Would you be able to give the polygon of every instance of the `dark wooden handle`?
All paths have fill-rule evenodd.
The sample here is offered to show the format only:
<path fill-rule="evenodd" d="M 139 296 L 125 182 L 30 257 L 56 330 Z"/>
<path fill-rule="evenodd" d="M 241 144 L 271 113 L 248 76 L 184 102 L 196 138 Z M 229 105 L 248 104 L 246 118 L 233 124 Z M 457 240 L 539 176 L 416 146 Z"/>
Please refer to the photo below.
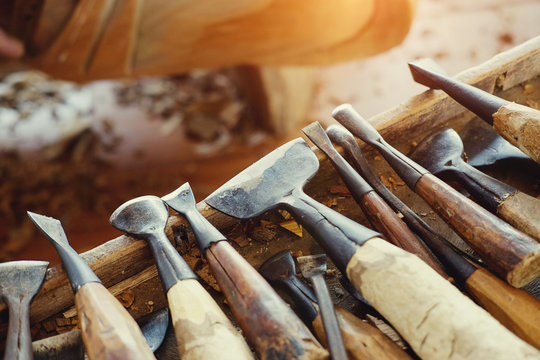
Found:
<path fill-rule="evenodd" d="M 540 199 L 528 195 L 519 191 L 517 191 L 503 202 L 497 209 L 498 215 L 515 227 L 539 241 L 540 241 Z"/>
<path fill-rule="evenodd" d="M 91 282 L 82 286 L 75 295 L 75 303 L 77 310 L 84 344 L 89 358 L 93 360 L 100 359 L 106 360 L 111 359 L 155 359 L 138 325 L 116 298 L 100 283 Z"/>
<path fill-rule="evenodd" d="M 488 270 L 480 268 L 473 273 L 466 281 L 466 290 L 473 298 L 493 316 L 509 329 L 521 338 L 540 350 L 540 301 L 535 298 L 527 292 L 523 290 L 513 288 L 490 273 Z"/>
<path fill-rule="evenodd" d="M 372 191 L 365 194 L 360 202 L 365 214 L 370 222 L 377 230 L 381 231 L 390 242 L 399 247 L 416 255 L 430 266 L 442 276 L 449 279 L 449 277 L 442 268 L 440 264 L 427 250 L 419 241 L 415 235 L 397 215 L 381 198 L 376 192 Z"/>
<path fill-rule="evenodd" d="M 433 270 L 417 257 L 379 238 L 374 238 L 359 246 L 348 264 L 346 272 L 353 285 L 393 326 L 406 340 L 420 358 L 488 359 L 497 358 L 523 358 L 539 356 L 538 351 L 512 333 L 481 308 Z"/>
<path fill-rule="evenodd" d="M 188 279 L 179 281 L 168 290 L 167 297 L 181 359 L 221 359 L 236 360 L 253 359 L 253 355 L 244 339 L 215 301 L 196 279 Z"/>
<path fill-rule="evenodd" d="M 488 265 L 492 270 L 514 287 L 522 287 L 540 275 L 540 244 L 530 237 L 514 228 L 505 222 L 465 197 L 445 183 L 431 174 L 426 174 L 417 182 L 415 190 L 477 253 Z"/>
<path fill-rule="evenodd" d="M 248 340 L 254 348 L 261 359 L 290 359 L 299 357 L 314 359 L 327 359 L 329 354 L 317 341 L 303 323 L 256 270 L 225 241 L 211 244 L 206 253 L 207 259 L 235 317 Z"/>
<path fill-rule="evenodd" d="M 410 356 L 379 330 L 365 322 L 343 309 L 336 307 L 335 309 L 338 322 L 349 359 L 359 360 L 370 359 L 410 359 Z M 313 321 L 313 328 L 317 337 L 326 345 L 326 337 L 320 314 Z"/>

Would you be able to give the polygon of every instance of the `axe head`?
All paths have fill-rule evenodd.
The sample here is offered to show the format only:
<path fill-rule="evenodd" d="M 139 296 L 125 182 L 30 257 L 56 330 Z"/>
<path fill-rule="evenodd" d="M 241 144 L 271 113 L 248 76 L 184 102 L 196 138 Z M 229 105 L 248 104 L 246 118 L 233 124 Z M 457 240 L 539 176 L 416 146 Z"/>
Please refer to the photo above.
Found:
<path fill-rule="evenodd" d="M 163 230 L 166 225 L 169 213 L 167 206 L 159 197 L 149 195 L 136 198 L 126 202 L 116 209 L 111 216 L 109 220 L 112 226 L 124 232 L 137 237 L 152 234 L 159 230 Z"/>
<path fill-rule="evenodd" d="M 10 262 L 0 263 L 0 298 L 6 299 L 8 301 L 12 298 L 26 299 L 29 303 L 39 290 L 40 289 L 45 278 L 47 268 L 49 263 L 45 261 L 14 261 Z"/>

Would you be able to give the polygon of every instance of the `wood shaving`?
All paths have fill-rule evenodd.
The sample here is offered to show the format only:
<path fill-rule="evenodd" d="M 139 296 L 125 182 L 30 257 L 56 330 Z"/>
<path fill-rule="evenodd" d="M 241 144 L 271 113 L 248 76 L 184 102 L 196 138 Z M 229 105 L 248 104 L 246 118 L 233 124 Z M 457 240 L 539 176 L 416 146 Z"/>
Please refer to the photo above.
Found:
<path fill-rule="evenodd" d="M 351 195 L 349 190 L 346 186 L 342 185 L 337 185 L 335 186 L 331 186 L 329 190 L 332 195 L 342 196 L 346 197 L 350 197 Z"/>
<path fill-rule="evenodd" d="M 533 85 L 531 84 L 525 84 L 524 86 L 523 93 L 524 95 L 528 95 L 533 93 L 534 91 L 535 90 Z"/>
<path fill-rule="evenodd" d="M 333 207 L 338 205 L 338 201 L 337 198 L 333 197 L 331 198 L 330 198 L 327 200 L 321 202 L 328 207 Z"/>
<path fill-rule="evenodd" d="M 303 235 L 302 226 L 297 223 L 297 222 L 293 220 L 290 220 L 279 224 L 281 227 L 300 237 Z"/>
<path fill-rule="evenodd" d="M 278 209 L 278 213 L 282 216 L 284 220 L 288 220 L 293 219 L 292 215 L 288 212 L 286 210 Z"/>
<path fill-rule="evenodd" d="M 129 289 L 116 296 L 116 297 L 119 301 L 125 308 L 129 308 L 133 303 L 135 299 L 135 295 L 133 291 Z"/>

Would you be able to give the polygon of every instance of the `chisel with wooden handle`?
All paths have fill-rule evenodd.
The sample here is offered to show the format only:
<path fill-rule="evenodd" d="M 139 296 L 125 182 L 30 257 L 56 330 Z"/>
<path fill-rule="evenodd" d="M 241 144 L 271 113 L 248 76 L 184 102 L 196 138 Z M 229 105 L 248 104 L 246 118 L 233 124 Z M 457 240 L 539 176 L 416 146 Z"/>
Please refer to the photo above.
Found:
<path fill-rule="evenodd" d="M 424 59 L 409 63 L 409 67 L 415 81 L 433 89 L 441 89 L 458 102 L 473 112 L 492 126 L 506 140 L 520 149 L 538 163 L 540 163 L 540 111 L 517 103 L 508 101 L 468 84 L 453 79 L 449 76 L 431 59 Z"/>
<path fill-rule="evenodd" d="M 352 167 L 333 146 L 325 131 L 317 121 L 301 129 L 304 133 L 329 159 L 332 163 L 352 195 L 357 204 L 361 207 L 369 222 L 391 242 L 395 245 L 400 247 L 416 255 L 428 264 L 442 276 L 448 279 L 448 276 L 443 269 L 440 264 L 424 246 L 416 236 L 398 216 L 383 200 L 374 190 Z"/>
<path fill-rule="evenodd" d="M 116 228 L 134 237 L 146 240 L 150 247 L 155 259 L 163 288 L 166 294 L 176 335 L 179 352 L 182 359 L 253 359 L 253 355 L 244 339 L 215 301 L 199 282 L 195 274 L 169 241 L 165 233 L 165 229 L 169 213 L 167 206 L 158 196 L 143 196 L 131 200 L 123 204 L 114 211 L 110 218 L 110 223 Z"/>
<path fill-rule="evenodd" d="M 241 328 L 261 359 L 293 359 L 297 358 L 324 359 L 328 357 L 328 353 L 317 341 L 302 322 L 259 273 L 227 242 L 225 237 L 207 220 L 197 210 L 193 193 L 188 182 L 162 199 L 173 209 L 186 217 L 192 228 L 202 251 L 205 255 L 220 287 L 225 296 L 232 311 Z"/>
<path fill-rule="evenodd" d="M 75 302 L 84 344 L 89 358 L 93 360 L 100 359 L 155 359 L 154 355 L 150 349 L 138 325 L 128 312 L 112 294 L 104 287 L 99 279 L 86 263 L 69 244 L 61 224 L 59 220 L 50 217 L 28 212 L 29 217 L 55 247 L 61 259 L 75 295 Z"/>
<path fill-rule="evenodd" d="M 488 265 L 494 272 L 514 287 L 522 287 L 540 275 L 540 244 L 527 235 L 517 230 L 505 222 L 470 200 L 389 145 L 375 129 L 347 103 L 336 108 L 333 112 L 332 116 L 354 134 L 377 149 L 409 187 L 424 199 L 471 247 Z"/>
<path fill-rule="evenodd" d="M 513 334 L 416 256 L 380 238 L 380 234 L 340 214 L 306 195 L 302 190 L 305 182 L 315 174 L 319 166 L 317 157 L 305 142 L 299 138 L 288 142 L 254 163 L 210 195 L 204 200 L 212 207 L 231 216 L 244 219 L 254 217 L 272 209 L 281 208 L 286 210 L 311 234 L 342 273 L 346 275 L 362 296 L 389 321 L 421 358 L 444 359 L 476 359 L 480 358 L 505 359 L 520 357 L 540 358 L 540 352 Z"/>
<path fill-rule="evenodd" d="M 353 135 L 341 125 L 332 125 L 327 128 L 327 133 L 332 142 L 342 147 L 353 166 L 373 187 L 377 192 L 395 211 L 399 211 L 403 216 L 404 221 L 417 233 L 445 266 L 450 275 L 454 277 L 456 283 L 475 299 L 474 300 L 505 326 L 521 338 L 540 349 L 540 301 L 524 290 L 512 287 L 502 281 L 487 270 L 475 266 L 458 254 L 446 239 L 439 234 L 390 191 L 376 175 L 363 155 Z"/>
<path fill-rule="evenodd" d="M 277 288 L 284 290 L 294 305 L 299 316 L 309 327 L 313 329 L 315 334 L 324 343 L 326 339 L 320 312 L 316 302 L 316 297 L 312 290 L 299 279 L 296 274 L 296 268 L 293 257 L 287 249 L 274 255 L 268 259 L 259 267 L 259 271 L 270 284 Z M 360 360 L 365 359 L 399 359 L 403 360 L 411 358 L 405 352 L 380 331 L 342 308 L 335 307 L 336 315 L 347 353 L 350 359 Z"/>

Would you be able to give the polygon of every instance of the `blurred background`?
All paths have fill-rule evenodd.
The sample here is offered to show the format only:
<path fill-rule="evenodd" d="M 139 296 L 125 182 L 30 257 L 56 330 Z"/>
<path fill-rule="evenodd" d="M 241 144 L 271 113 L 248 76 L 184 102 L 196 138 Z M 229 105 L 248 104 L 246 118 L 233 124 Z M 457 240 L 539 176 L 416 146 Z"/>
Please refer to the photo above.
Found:
<path fill-rule="evenodd" d="M 121 234 L 108 224 L 109 215 L 122 203 L 134 197 L 150 194 L 162 196 L 189 180 L 199 201 L 241 170 L 287 140 L 301 136 L 300 129 L 315 119 L 326 125 L 332 122 L 330 113 L 335 106 L 345 102 L 352 103 L 364 116 L 369 117 L 391 108 L 425 89 L 411 80 L 406 61 L 424 57 L 432 57 L 452 75 L 540 34 L 540 2 L 536 0 L 418 0 L 410 28 L 405 30 L 402 41 L 376 55 L 329 64 L 276 71 L 275 67 L 262 73 L 274 79 L 291 81 L 294 86 L 268 82 L 272 96 L 284 89 L 291 92 L 291 100 L 284 119 L 272 120 L 260 112 L 260 94 L 253 94 L 253 67 L 227 67 L 208 70 L 195 68 L 165 77 L 140 77 L 136 79 L 88 81 L 82 83 L 65 82 L 35 71 L 3 71 L 0 86 L 0 261 L 19 259 L 50 260 L 53 264 L 60 262 L 53 248 L 28 220 L 26 210 L 55 217 L 61 220 L 71 243 L 78 252 L 86 251 Z M 275 101 L 287 102 L 288 93 L 284 91 L 284 98 Z"/>

